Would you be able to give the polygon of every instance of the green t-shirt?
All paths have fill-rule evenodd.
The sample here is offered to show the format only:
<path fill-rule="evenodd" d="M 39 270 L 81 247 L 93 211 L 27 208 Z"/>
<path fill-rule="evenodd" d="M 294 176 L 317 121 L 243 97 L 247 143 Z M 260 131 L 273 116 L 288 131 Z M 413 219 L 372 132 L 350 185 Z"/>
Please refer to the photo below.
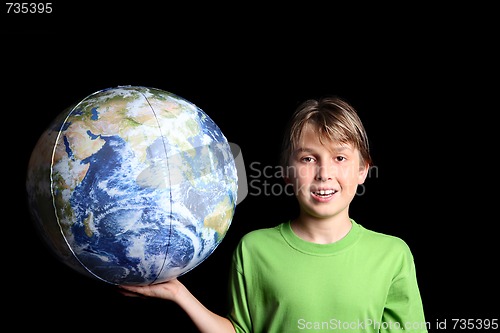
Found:
<path fill-rule="evenodd" d="M 331 244 L 317 244 L 300 239 L 292 230 L 288 221 L 275 227 L 252 231 L 243 237 L 234 252 L 230 280 L 230 312 L 228 316 L 237 332 L 272 333 L 319 332 L 392 332 L 405 330 L 409 332 L 427 332 L 420 293 L 418 288 L 413 257 L 407 244 L 399 238 L 371 231 L 351 220 L 352 228 L 344 238 Z"/>

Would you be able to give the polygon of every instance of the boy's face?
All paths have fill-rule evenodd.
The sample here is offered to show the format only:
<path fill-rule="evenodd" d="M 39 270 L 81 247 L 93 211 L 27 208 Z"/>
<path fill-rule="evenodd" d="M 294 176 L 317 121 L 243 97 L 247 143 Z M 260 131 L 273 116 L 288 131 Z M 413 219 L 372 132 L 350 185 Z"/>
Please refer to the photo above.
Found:
<path fill-rule="evenodd" d="M 316 218 L 327 218 L 337 216 L 348 216 L 348 207 L 356 192 L 358 185 L 365 181 L 369 166 L 361 164 L 359 152 L 353 146 L 334 142 L 320 142 L 318 132 L 310 125 L 306 125 L 302 133 L 302 137 L 297 148 L 292 154 L 289 165 L 288 181 L 292 183 L 302 212 Z"/>

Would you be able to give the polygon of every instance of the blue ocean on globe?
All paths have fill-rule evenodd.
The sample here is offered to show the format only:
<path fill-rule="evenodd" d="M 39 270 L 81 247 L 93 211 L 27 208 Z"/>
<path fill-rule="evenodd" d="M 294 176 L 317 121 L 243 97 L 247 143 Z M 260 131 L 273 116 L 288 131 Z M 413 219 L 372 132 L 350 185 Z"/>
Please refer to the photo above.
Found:
<path fill-rule="evenodd" d="M 204 261 L 222 241 L 231 223 L 236 207 L 238 180 L 235 162 L 227 139 L 212 119 L 196 105 L 172 93 L 154 88 L 138 86 L 121 86 L 96 92 L 62 112 L 41 136 L 33 150 L 28 167 L 26 186 L 30 210 L 36 227 L 49 247 L 61 261 L 81 274 L 113 284 L 127 284 L 142 285 L 163 282 L 186 273 Z"/>

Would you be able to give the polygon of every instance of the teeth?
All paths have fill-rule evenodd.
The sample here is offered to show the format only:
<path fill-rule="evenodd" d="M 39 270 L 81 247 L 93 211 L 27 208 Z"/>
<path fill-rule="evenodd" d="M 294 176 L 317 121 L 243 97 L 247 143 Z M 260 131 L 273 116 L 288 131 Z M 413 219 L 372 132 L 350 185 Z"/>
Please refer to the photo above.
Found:
<path fill-rule="evenodd" d="M 315 194 L 320 195 L 331 195 L 335 193 L 335 191 L 333 190 L 322 190 L 314 192 Z"/>

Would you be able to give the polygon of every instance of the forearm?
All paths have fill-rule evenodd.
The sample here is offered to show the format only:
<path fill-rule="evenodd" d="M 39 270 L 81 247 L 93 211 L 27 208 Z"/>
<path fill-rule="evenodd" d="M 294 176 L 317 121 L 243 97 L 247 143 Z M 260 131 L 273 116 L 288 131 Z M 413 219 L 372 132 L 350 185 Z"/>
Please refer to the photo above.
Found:
<path fill-rule="evenodd" d="M 192 295 L 188 289 L 182 286 L 176 296 L 175 301 L 186 313 L 191 319 L 195 325 L 200 331 L 202 333 L 235 333 L 235 330 L 231 322 L 225 317 L 216 314 L 208 309 Z"/>

